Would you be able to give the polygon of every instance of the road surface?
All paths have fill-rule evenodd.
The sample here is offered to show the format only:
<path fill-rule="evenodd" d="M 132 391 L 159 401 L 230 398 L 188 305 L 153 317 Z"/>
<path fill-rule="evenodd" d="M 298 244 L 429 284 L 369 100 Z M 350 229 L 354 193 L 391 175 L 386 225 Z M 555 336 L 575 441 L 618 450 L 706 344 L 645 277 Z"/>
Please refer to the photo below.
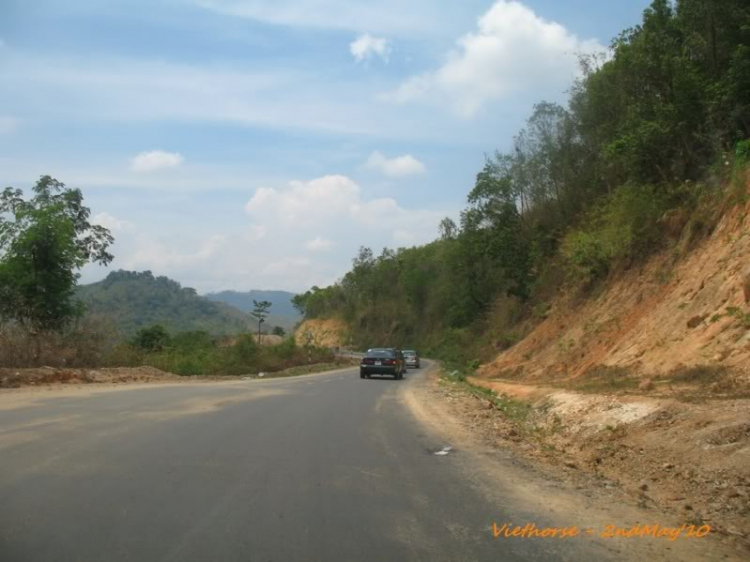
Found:
<path fill-rule="evenodd" d="M 541 526 L 549 521 L 520 502 L 483 492 L 460 446 L 445 455 L 434 455 L 447 444 L 443 435 L 423 425 L 401 399 L 409 385 L 427 384 L 423 371 L 410 371 L 405 380 L 378 379 L 360 380 L 356 370 L 284 379 L 121 388 L 105 391 L 84 389 L 60 395 L 39 390 L 32 401 L 13 404 L 10 395 L 0 396 L 0 558 L 1 562 L 92 561 L 310 561 L 601 560 L 611 552 L 586 541 L 506 540 L 492 538 L 492 522 L 535 522 Z"/>

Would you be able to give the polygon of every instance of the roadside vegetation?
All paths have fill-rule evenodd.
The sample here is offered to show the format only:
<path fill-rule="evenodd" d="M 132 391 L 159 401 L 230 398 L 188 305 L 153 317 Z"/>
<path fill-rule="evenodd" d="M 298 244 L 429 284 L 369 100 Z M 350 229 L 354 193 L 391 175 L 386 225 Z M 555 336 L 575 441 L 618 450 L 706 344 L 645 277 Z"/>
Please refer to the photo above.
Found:
<path fill-rule="evenodd" d="M 300 366 L 335 363 L 335 355 L 329 349 L 298 346 L 292 337 L 284 339 L 285 330 L 276 328 L 273 336 L 282 342 L 276 345 L 260 345 L 256 340 L 262 333 L 250 334 L 251 324 L 242 312 L 197 296 L 196 292 L 165 277 L 155 277 L 149 272 L 113 272 L 104 281 L 82 290 L 76 288 L 80 269 L 87 263 L 109 264 L 113 258 L 108 249 L 114 240 L 108 229 L 89 222 L 90 210 L 83 206 L 83 193 L 45 175 L 37 182 L 29 199 L 19 189 L 7 188 L 0 194 L 0 367 L 56 367 L 79 368 L 149 366 L 180 375 L 238 375 L 279 372 Z M 258 302 L 254 316 L 260 328 L 268 315 L 271 302 Z M 178 326 L 198 326 L 204 329 L 169 329 L 160 324 L 143 325 L 166 316 Z M 235 334 L 229 340 L 220 334 Z"/>
<path fill-rule="evenodd" d="M 458 224 L 448 217 L 440 224 L 438 240 L 420 247 L 374 250 L 363 247 L 354 259 L 352 268 L 337 284 L 324 288 L 315 287 L 293 300 L 307 318 L 342 317 L 350 326 L 353 345 L 363 348 L 375 341 L 418 348 L 424 353 L 447 360 L 468 373 L 474 361 L 487 359 L 518 342 L 530 325 L 547 317 L 552 299 L 562 290 L 585 297 L 599 290 L 607 279 L 667 248 L 677 261 L 708 235 L 726 210 L 747 200 L 750 156 L 750 10 L 745 0 L 654 0 L 638 26 L 623 31 L 611 44 L 611 55 L 581 57 L 581 77 L 573 84 L 566 106 L 540 101 L 508 151 L 489 154 L 470 191 Z M 665 280 L 673 263 L 665 263 Z"/>
<path fill-rule="evenodd" d="M 293 338 L 288 338 L 278 345 L 258 345 L 255 334 L 242 334 L 228 341 L 214 338 L 206 331 L 181 332 L 171 335 L 159 324 L 138 331 L 131 341 L 118 344 L 104 359 L 108 366 L 151 366 L 167 372 L 188 376 L 213 375 L 239 375 L 280 372 L 294 367 L 325 363 L 335 364 L 335 356 L 331 350 L 323 348 L 306 348 L 298 346 Z"/>

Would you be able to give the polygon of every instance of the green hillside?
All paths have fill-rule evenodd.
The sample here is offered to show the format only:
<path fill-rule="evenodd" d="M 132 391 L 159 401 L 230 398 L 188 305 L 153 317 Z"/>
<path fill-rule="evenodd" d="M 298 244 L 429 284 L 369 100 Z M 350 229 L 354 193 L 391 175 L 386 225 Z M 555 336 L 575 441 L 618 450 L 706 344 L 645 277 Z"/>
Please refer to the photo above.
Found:
<path fill-rule="evenodd" d="M 155 277 L 150 271 L 134 272 L 120 270 L 110 273 L 103 281 L 77 287 L 77 295 L 87 306 L 89 313 L 105 315 L 114 320 L 124 335 L 130 335 L 140 328 L 158 323 L 164 325 L 169 331 L 205 330 L 217 335 L 235 333 L 248 330 L 252 324 L 250 318 L 242 312 L 221 302 L 215 302 L 199 295 L 194 289 L 181 286 L 178 282 L 163 276 Z"/>

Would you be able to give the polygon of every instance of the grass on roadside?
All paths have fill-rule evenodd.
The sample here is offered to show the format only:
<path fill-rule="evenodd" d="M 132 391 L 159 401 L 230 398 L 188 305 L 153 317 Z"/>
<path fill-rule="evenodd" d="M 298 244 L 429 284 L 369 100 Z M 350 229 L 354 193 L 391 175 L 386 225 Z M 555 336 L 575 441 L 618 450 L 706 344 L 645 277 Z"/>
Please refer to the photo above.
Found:
<path fill-rule="evenodd" d="M 476 386 L 467 381 L 466 373 L 458 370 L 451 371 L 450 373 L 444 370 L 440 376 L 442 384 L 453 384 L 457 389 L 477 397 L 487 400 L 492 403 L 493 407 L 502 413 L 504 417 L 521 425 L 525 424 L 530 414 L 534 408 L 529 402 L 515 399 L 505 394 L 499 394 L 496 392 L 482 387 Z"/>
<path fill-rule="evenodd" d="M 615 392 L 635 390 L 638 386 L 640 379 L 633 377 L 628 369 L 623 367 L 602 365 L 598 365 L 589 369 L 581 376 L 566 382 L 552 383 L 551 386 L 555 386 L 567 389 L 585 393 Z"/>

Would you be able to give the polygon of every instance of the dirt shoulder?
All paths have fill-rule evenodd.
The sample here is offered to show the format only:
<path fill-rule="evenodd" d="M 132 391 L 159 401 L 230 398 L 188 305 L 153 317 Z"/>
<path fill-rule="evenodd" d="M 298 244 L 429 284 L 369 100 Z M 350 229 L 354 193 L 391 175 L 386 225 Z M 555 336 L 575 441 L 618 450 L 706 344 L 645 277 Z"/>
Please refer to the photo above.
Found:
<path fill-rule="evenodd" d="M 131 368 L 74 369 L 65 369 L 49 367 L 31 368 L 0 368 L 0 388 L 14 388 L 53 385 L 82 384 L 123 383 L 179 382 L 186 378 L 151 367 L 144 366 Z"/>
<path fill-rule="evenodd" d="M 496 500 L 508 503 L 510 494 L 519 505 L 533 506 L 537 512 L 555 514 L 562 524 L 588 526 L 616 525 L 626 529 L 634 525 L 711 525 L 711 534 L 703 539 L 670 541 L 596 538 L 612 553 L 627 552 L 625 559 L 696 560 L 745 560 L 750 552 L 746 534 L 748 521 L 747 481 L 747 448 L 728 430 L 720 431 L 719 420 L 703 426 L 705 439 L 717 442 L 716 456 L 733 456 L 735 460 L 721 468 L 706 459 L 706 448 L 687 439 L 686 429 L 706 418 L 712 408 L 708 406 L 686 414 L 669 404 L 613 401 L 605 396 L 593 401 L 591 396 L 519 385 L 513 397 L 506 392 L 498 397 L 461 382 L 441 379 L 433 372 L 421 384 L 409 385 L 404 398 L 419 419 L 447 437 L 453 446 L 473 454 L 472 471 L 484 473 L 488 482 L 512 482 Z M 726 422 L 739 420 L 737 411 L 726 413 Z M 561 393 L 553 400 L 549 391 Z M 742 410 L 748 405 L 734 405 Z"/>
<path fill-rule="evenodd" d="M 0 368 L 0 389 L 39 388 L 54 388 L 89 385 L 154 384 L 204 383 L 234 381 L 254 379 L 290 377 L 337 370 L 344 368 L 350 368 L 358 362 L 349 358 L 343 358 L 333 363 L 325 363 L 299 366 L 282 371 L 270 373 L 256 373 L 243 376 L 182 376 L 167 372 L 148 366 L 89 369 L 73 369 L 46 367 L 34 368 Z"/>
<path fill-rule="evenodd" d="M 469 379 L 472 384 L 494 391 L 501 403 L 518 400 L 529 405 L 528 414 L 521 419 L 504 418 L 504 425 L 495 430 L 501 440 L 514 442 L 512 432 L 534 445 L 536 455 L 551 464 L 566 466 L 614 481 L 640 503 L 667 510 L 695 523 L 710 524 L 714 530 L 734 544 L 750 549 L 750 400 L 708 400 L 703 403 L 688 403 L 669 398 L 655 399 L 645 397 L 587 394 L 527 385 Z"/>

